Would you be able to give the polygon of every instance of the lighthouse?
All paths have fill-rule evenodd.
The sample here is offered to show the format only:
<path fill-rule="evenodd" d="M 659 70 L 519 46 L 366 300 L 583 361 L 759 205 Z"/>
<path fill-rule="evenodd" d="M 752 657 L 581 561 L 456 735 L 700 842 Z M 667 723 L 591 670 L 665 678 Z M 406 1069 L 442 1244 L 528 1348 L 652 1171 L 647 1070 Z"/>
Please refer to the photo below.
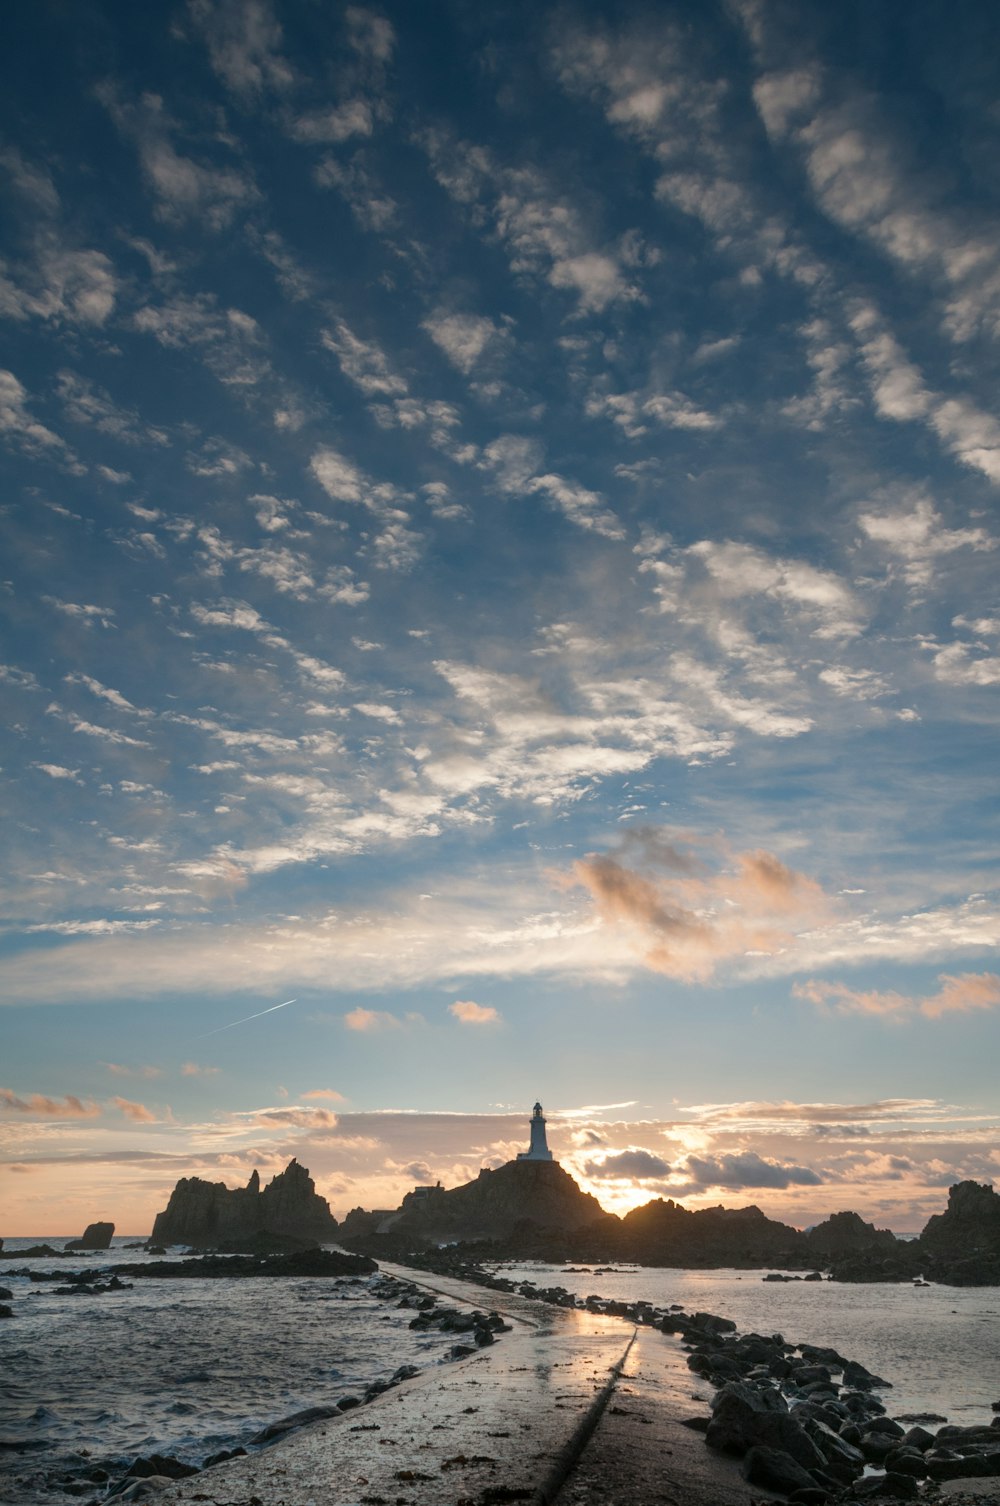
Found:
<path fill-rule="evenodd" d="M 517 1161 L 553 1161 L 553 1155 L 547 1145 L 546 1134 L 546 1122 L 544 1117 L 541 1102 L 535 1102 L 530 1123 L 530 1146 L 528 1151 L 517 1154 Z"/>

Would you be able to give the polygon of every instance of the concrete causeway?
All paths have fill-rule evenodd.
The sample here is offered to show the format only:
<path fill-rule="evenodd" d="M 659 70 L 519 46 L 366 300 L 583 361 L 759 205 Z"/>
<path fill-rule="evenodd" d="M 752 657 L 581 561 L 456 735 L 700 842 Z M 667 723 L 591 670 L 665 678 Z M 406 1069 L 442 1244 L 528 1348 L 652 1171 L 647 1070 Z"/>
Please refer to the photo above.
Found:
<path fill-rule="evenodd" d="M 708 1414 L 705 1386 L 688 1370 L 679 1341 L 616 1319 L 535 1302 L 452 1279 L 382 1264 L 384 1274 L 411 1282 L 453 1304 L 498 1311 L 514 1326 L 493 1345 L 463 1360 L 430 1369 L 362 1407 L 304 1428 L 267 1448 L 158 1489 L 148 1481 L 135 1494 L 164 1506 L 474 1506 L 524 1502 L 531 1506 L 700 1506 L 746 1506 L 769 1495 L 743 1481 L 737 1463 L 710 1453 L 701 1435 L 682 1425 L 682 1418 Z"/>

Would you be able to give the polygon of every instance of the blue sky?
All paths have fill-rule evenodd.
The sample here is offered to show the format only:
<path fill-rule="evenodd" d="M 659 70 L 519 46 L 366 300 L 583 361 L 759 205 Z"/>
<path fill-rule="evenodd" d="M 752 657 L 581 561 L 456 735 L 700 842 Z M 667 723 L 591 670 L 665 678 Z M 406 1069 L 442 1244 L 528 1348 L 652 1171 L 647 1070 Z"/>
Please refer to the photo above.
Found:
<path fill-rule="evenodd" d="M 997 17 L 990 6 L 761 4 L 323 6 L 308 0 L 202 0 L 145 6 L 25 6 L 10 18 L 0 130 L 6 228 L 0 270 L 5 750 L 0 1131 L 5 1232 L 68 1232 L 100 1212 L 141 1233 L 182 1173 L 237 1181 L 299 1155 L 336 1208 L 394 1205 L 416 1176 L 458 1181 L 522 1148 L 529 1105 L 542 1096 L 559 1156 L 609 1208 L 672 1195 L 691 1204 L 755 1202 L 799 1225 L 846 1205 L 899 1229 L 919 1227 L 957 1178 L 997 1171 L 997 774 L 1000 241 Z"/>

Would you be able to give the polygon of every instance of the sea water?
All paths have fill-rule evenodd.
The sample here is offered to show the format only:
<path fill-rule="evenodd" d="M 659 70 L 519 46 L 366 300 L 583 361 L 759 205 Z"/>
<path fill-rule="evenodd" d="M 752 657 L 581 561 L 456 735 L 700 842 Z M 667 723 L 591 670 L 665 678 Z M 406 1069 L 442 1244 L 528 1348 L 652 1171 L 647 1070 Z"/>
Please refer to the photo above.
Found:
<path fill-rule="evenodd" d="M 210 1453 L 246 1444 L 263 1426 L 310 1406 L 329 1405 L 408 1364 L 425 1370 L 446 1360 L 455 1336 L 408 1329 L 414 1311 L 377 1298 L 372 1277 L 358 1281 L 327 1278 L 136 1278 L 131 1291 L 57 1296 L 55 1285 L 12 1276 L 20 1261 L 0 1261 L 0 1283 L 13 1291 L 14 1318 L 0 1323 L 0 1444 L 29 1445 L 27 1449 L 0 1448 L 0 1506 L 34 1506 L 68 1499 L 58 1488 L 59 1475 L 96 1465 L 119 1477 L 136 1456 L 160 1452 L 197 1465 Z M 741 1332 L 782 1333 L 787 1341 L 831 1345 L 893 1384 L 882 1396 L 890 1416 L 929 1412 L 959 1423 L 988 1422 L 1000 1393 L 1000 1289 L 819 1282 L 764 1283 L 761 1271 L 656 1269 L 622 1265 L 579 1269 L 528 1263 L 498 1267 L 502 1274 L 587 1295 L 718 1313 L 734 1320 Z M 23 1261 L 31 1269 L 64 1273 L 150 1259 L 117 1238 L 109 1253 Z M 692 1393 L 709 1397 L 704 1382 L 692 1375 Z M 36 1241 L 7 1241 L 11 1253 Z M 491 1307 L 495 1295 L 484 1289 L 481 1306 Z"/>
<path fill-rule="evenodd" d="M 892 1389 L 878 1392 L 890 1416 L 928 1412 L 964 1425 L 993 1420 L 992 1404 L 1000 1401 L 1000 1288 L 963 1288 L 905 1283 L 852 1284 L 827 1281 L 765 1282 L 761 1270 L 677 1270 L 617 1264 L 611 1269 L 596 1267 L 577 1269 L 531 1262 L 491 1267 L 510 1279 L 535 1282 L 538 1287 L 561 1286 L 581 1297 L 593 1294 L 630 1302 L 644 1300 L 664 1309 L 675 1303 L 689 1313 L 707 1311 L 732 1319 L 741 1333 L 781 1334 L 788 1342 L 830 1346 L 892 1384 Z"/>
<path fill-rule="evenodd" d="M 97 1294 L 56 1295 L 56 1283 L 34 1283 L 11 1274 L 20 1261 L 0 1261 L 0 1284 L 13 1292 L 13 1317 L 0 1323 L 0 1506 L 69 1499 L 52 1487 L 60 1475 L 96 1465 L 119 1477 L 136 1457 L 158 1452 L 198 1466 L 211 1453 L 245 1444 L 265 1425 L 312 1406 L 332 1405 L 345 1395 L 361 1396 L 369 1382 L 388 1378 L 403 1364 L 425 1369 L 445 1360 L 456 1335 L 409 1330 L 415 1311 L 378 1298 L 372 1288 L 379 1278 L 136 1278 L 131 1289 Z M 55 1260 L 30 1257 L 23 1262 L 27 1269 L 60 1273 L 149 1260 L 116 1239 L 110 1251 Z M 6 1240 L 7 1253 L 39 1241 Z"/>

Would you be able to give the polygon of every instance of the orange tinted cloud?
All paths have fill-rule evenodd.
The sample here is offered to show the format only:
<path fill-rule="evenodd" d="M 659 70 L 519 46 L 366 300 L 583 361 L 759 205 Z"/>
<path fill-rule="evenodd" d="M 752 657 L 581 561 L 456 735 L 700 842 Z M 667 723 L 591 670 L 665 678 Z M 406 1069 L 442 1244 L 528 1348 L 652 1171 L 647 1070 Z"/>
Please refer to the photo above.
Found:
<path fill-rule="evenodd" d="M 121 1097 L 114 1097 L 112 1102 L 127 1118 L 137 1123 L 149 1123 L 156 1122 L 156 1117 L 147 1107 L 140 1103 L 131 1101 Z"/>
<path fill-rule="evenodd" d="M 373 1032 L 381 1030 L 400 1028 L 401 1022 L 397 1017 L 386 1011 L 376 1011 L 359 1007 L 343 1016 L 344 1023 L 348 1029 L 358 1032 Z"/>
<path fill-rule="evenodd" d="M 500 1018 L 499 1012 L 493 1006 L 483 1006 L 473 1001 L 456 1001 L 449 1006 L 449 1011 L 461 1024 L 481 1025 L 499 1022 Z"/>
<path fill-rule="evenodd" d="M 22 1113 L 51 1118 L 95 1118 L 102 1112 L 98 1105 L 90 1101 L 83 1101 L 74 1095 L 67 1095 L 58 1101 L 39 1094 L 29 1095 L 25 1098 L 20 1097 L 7 1088 L 0 1088 L 0 1106 Z"/>
<path fill-rule="evenodd" d="M 331 1101 L 340 1102 L 344 1102 L 344 1095 L 330 1088 L 323 1088 L 304 1092 L 301 1096 L 305 1101 L 313 1100 L 326 1099 Z"/>
<path fill-rule="evenodd" d="M 878 1016 L 899 1021 L 919 1015 L 929 1018 L 939 1018 L 947 1014 L 961 1013 L 1000 1007 L 1000 976 L 990 973 L 940 976 L 938 981 L 942 985 L 936 994 L 920 999 L 901 994 L 895 991 L 857 990 L 841 983 L 818 980 L 809 980 L 793 985 L 792 995 L 822 1008 L 830 1008 L 839 1013 Z"/>
<path fill-rule="evenodd" d="M 609 855 L 591 854 L 573 865 L 574 880 L 589 892 L 602 919 L 608 924 L 632 928 L 647 966 L 669 977 L 706 982 L 722 962 L 750 955 L 768 955 L 785 950 L 794 943 L 796 930 L 809 928 L 832 914 L 832 903 L 814 880 L 792 869 L 768 851 L 756 850 L 736 855 L 728 866 L 713 873 L 691 860 L 686 869 L 671 861 L 665 872 L 639 872 Z"/>

